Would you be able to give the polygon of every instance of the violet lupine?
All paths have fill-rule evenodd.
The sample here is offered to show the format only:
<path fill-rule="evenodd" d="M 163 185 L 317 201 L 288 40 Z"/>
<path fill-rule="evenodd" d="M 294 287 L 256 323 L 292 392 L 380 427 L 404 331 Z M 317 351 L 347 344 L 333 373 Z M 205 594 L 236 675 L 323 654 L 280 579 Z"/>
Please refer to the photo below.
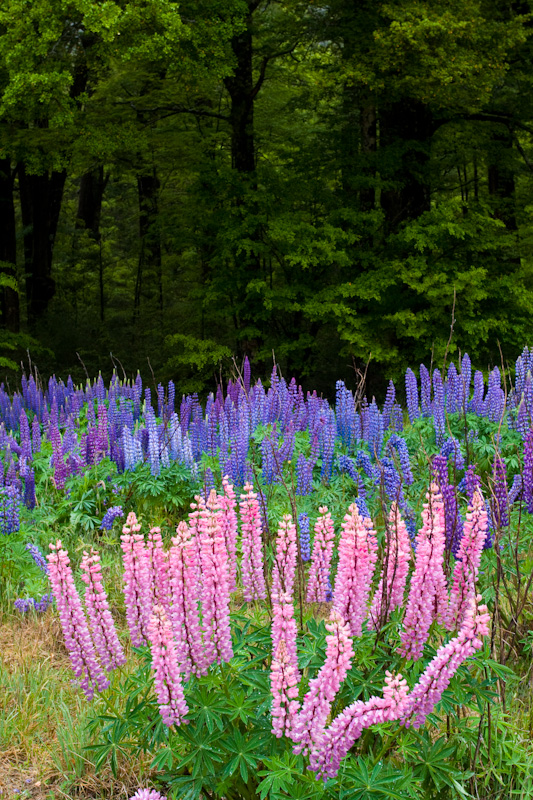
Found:
<path fill-rule="evenodd" d="M 432 484 L 431 489 L 427 496 L 428 502 L 424 503 L 422 517 L 423 524 L 416 537 L 416 551 L 415 568 L 411 581 L 410 591 L 401 634 L 402 643 L 400 651 L 404 657 L 415 660 L 421 657 L 433 619 L 437 617 L 445 624 L 447 620 L 447 593 L 446 580 L 443 569 L 443 557 L 445 545 L 445 526 L 443 501 L 436 484 Z"/>
<path fill-rule="evenodd" d="M 223 494 L 219 496 L 220 514 L 220 522 L 228 556 L 228 578 L 230 591 L 235 591 L 237 584 L 237 569 L 236 548 L 238 529 L 238 523 L 236 510 L 236 498 L 233 486 L 230 483 L 227 476 L 223 476 L 222 482 Z"/>
<path fill-rule="evenodd" d="M 283 592 L 293 596 L 297 557 L 296 528 L 290 514 L 284 514 L 279 524 L 276 545 L 275 561 L 272 574 L 272 594 L 273 598 L 279 597 Z"/>
<path fill-rule="evenodd" d="M 178 660 L 184 675 L 184 680 L 188 680 L 192 673 L 199 675 L 206 674 L 207 666 L 201 632 L 199 610 L 199 589 L 197 581 L 196 554 L 196 547 L 191 535 L 191 531 L 186 522 L 180 522 L 176 530 L 176 537 L 172 537 L 172 545 L 169 551 L 169 572 L 171 607 L 171 617 L 176 643 Z"/>
<path fill-rule="evenodd" d="M 493 499 L 492 503 L 493 519 L 495 527 L 500 528 L 509 524 L 508 492 L 506 474 L 506 467 L 500 455 L 496 453 L 493 466 Z"/>
<path fill-rule="evenodd" d="M 160 713 L 164 724 L 170 727 L 174 724 L 179 726 L 188 712 L 188 708 L 184 696 L 182 681 L 171 625 L 162 606 L 155 605 L 152 610 L 149 628 L 149 635 L 152 658 L 152 667 L 154 674 L 154 681 Z"/>
<path fill-rule="evenodd" d="M 298 516 L 299 540 L 300 546 L 300 553 L 302 562 L 307 562 L 311 560 L 310 522 L 308 514 L 304 513 L 300 513 Z"/>
<path fill-rule="evenodd" d="M 533 430 L 530 429 L 527 433 L 525 438 L 523 455 L 524 459 L 523 485 L 524 495 L 524 499 L 528 513 L 533 514 Z"/>
<path fill-rule="evenodd" d="M 368 621 L 369 629 L 378 630 L 385 625 L 394 609 L 403 605 L 406 584 L 412 548 L 408 531 L 402 518 L 397 504 L 393 502 L 389 515 L 387 530 L 387 541 L 384 561 L 386 574 L 386 584 L 382 574 L 373 598 Z"/>
<path fill-rule="evenodd" d="M 339 546 L 339 560 L 333 597 L 334 607 L 343 619 L 349 624 L 353 636 L 361 636 L 362 626 L 368 612 L 368 602 L 377 556 L 377 538 L 370 518 L 362 518 L 356 504 L 351 504 L 344 518 Z"/>
<path fill-rule="evenodd" d="M 294 748 L 295 753 L 307 752 L 309 747 L 317 744 L 330 714 L 333 702 L 351 666 L 351 660 L 354 655 L 350 628 L 336 611 L 332 610 L 329 621 L 325 624 L 329 634 L 326 638 L 326 659 L 316 678 L 311 680 L 300 711 L 296 719 L 293 723 L 291 739 L 297 744 Z"/>
<path fill-rule="evenodd" d="M 104 669 L 108 672 L 127 663 L 124 651 L 118 637 L 113 619 L 110 611 L 106 593 L 103 586 L 100 557 L 96 551 L 92 550 L 90 554 L 85 551 L 81 561 L 82 581 L 86 584 L 85 595 L 85 603 L 88 614 L 94 642 Z"/>
<path fill-rule="evenodd" d="M 327 594 L 330 587 L 330 569 L 335 536 L 333 521 L 326 505 L 319 508 L 319 516 L 314 528 L 315 532 L 313 547 L 311 566 L 309 571 L 306 598 L 307 603 L 319 603 L 326 602 Z"/>
<path fill-rule="evenodd" d="M 56 602 L 66 647 L 69 653 L 72 667 L 80 686 L 89 700 L 93 699 L 95 689 L 102 691 L 109 687 L 109 681 L 97 659 L 97 655 L 91 636 L 82 604 L 74 583 L 69 557 L 60 540 L 50 545 L 50 553 L 48 557 L 49 576 Z"/>
<path fill-rule="evenodd" d="M 145 554 L 144 536 L 138 532 L 141 526 L 137 522 L 135 514 L 131 512 L 128 516 L 127 525 L 123 526 L 123 533 L 121 537 L 121 548 L 123 552 L 123 564 L 124 568 L 123 583 L 127 621 L 133 646 L 139 647 L 147 643 L 148 629 L 147 623 L 150 617 L 151 595 L 151 589 Z"/>
<path fill-rule="evenodd" d="M 290 659 L 285 641 L 281 639 L 278 644 L 276 651 L 272 658 L 270 673 L 272 699 L 272 732 L 276 738 L 280 738 L 284 735 L 293 738 L 293 728 L 299 707 L 298 694 L 299 675 Z"/>
<path fill-rule="evenodd" d="M 394 676 L 387 670 L 382 697 L 373 696 L 366 701 L 357 700 L 342 711 L 322 734 L 310 752 L 310 769 L 316 772 L 318 777 L 325 781 L 337 775 L 341 762 L 364 730 L 372 725 L 397 720 L 403 714 L 408 698 L 408 685 L 400 674 Z"/>
<path fill-rule="evenodd" d="M 483 498 L 480 491 L 476 489 L 471 506 L 468 510 L 464 527 L 464 533 L 460 545 L 454 569 L 449 611 L 449 628 L 453 629 L 461 626 L 467 610 L 470 596 L 473 592 L 478 575 L 481 557 L 488 530 L 488 519 Z"/>
<path fill-rule="evenodd" d="M 233 654 L 231 635 L 229 610 L 230 604 L 230 595 L 228 581 L 228 561 L 226 548 L 223 535 L 218 522 L 218 516 L 214 508 L 206 520 L 207 526 L 202 525 L 201 554 L 202 602 L 202 629 L 206 660 L 208 665 L 215 662 L 219 664 L 232 658 Z"/>
<path fill-rule="evenodd" d="M 418 682 L 409 694 L 401 720 L 406 727 L 419 728 L 440 700 L 452 677 L 464 661 L 482 647 L 482 637 L 489 633 L 488 623 L 490 618 L 485 605 L 480 605 L 483 598 L 472 591 L 469 597 L 468 605 L 458 635 L 438 650 L 435 656 L 422 674 Z"/>
<path fill-rule="evenodd" d="M 278 646 L 281 641 L 284 641 L 290 662 L 293 666 L 298 677 L 298 684 L 300 679 L 300 675 L 298 667 L 297 646 L 297 627 L 294 615 L 294 607 L 292 597 L 289 593 L 282 592 L 279 596 L 273 598 L 273 612 L 271 632 L 272 648 L 273 657 L 278 651 Z"/>
<path fill-rule="evenodd" d="M 242 552 L 241 571 L 244 599 L 248 602 L 261 599 L 266 599 L 267 594 L 264 574 L 262 532 L 261 517 L 257 494 L 253 492 L 253 485 L 247 482 L 244 487 L 244 494 L 241 494 L 240 510 L 241 524 L 241 548 Z"/>

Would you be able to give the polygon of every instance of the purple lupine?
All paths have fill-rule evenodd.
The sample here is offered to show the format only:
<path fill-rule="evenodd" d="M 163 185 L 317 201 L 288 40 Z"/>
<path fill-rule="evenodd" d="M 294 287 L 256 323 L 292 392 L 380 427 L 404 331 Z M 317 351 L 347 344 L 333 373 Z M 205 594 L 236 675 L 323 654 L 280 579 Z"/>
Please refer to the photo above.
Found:
<path fill-rule="evenodd" d="M 422 414 L 423 417 L 430 417 L 432 414 L 431 391 L 431 378 L 429 373 L 424 364 L 420 364 L 420 382 L 421 386 L 420 390 Z"/>
<path fill-rule="evenodd" d="M 41 437 L 39 420 L 37 416 L 34 416 L 32 423 L 32 444 L 33 452 L 36 453 L 40 452 L 41 446 Z"/>
<path fill-rule="evenodd" d="M 530 429 L 525 437 L 523 455 L 524 466 L 523 473 L 523 483 L 524 499 L 528 513 L 533 514 L 533 429 Z"/>
<path fill-rule="evenodd" d="M 461 364 L 460 384 L 461 390 L 461 410 L 467 410 L 469 401 L 472 369 L 470 357 L 465 353 L 462 359 Z"/>
<path fill-rule="evenodd" d="M 74 583 L 69 557 L 60 540 L 50 545 L 50 553 L 48 557 L 49 575 L 60 618 L 65 644 L 69 653 L 72 667 L 80 686 L 89 700 L 93 699 L 95 689 L 102 691 L 109 687 L 109 680 L 98 662 L 95 649 L 80 599 Z"/>
<path fill-rule="evenodd" d="M 3 535 L 8 535 L 20 531 L 20 519 L 19 515 L 20 501 L 20 495 L 16 485 L 7 485 L 0 488 L 0 533 Z"/>
<path fill-rule="evenodd" d="M 508 493 L 505 465 L 500 455 L 496 452 L 493 464 L 492 487 L 493 494 L 491 506 L 492 506 L 492 512 L 493 522 L 496 528 L 500 528 L 509 525 L 509 516 Z"/>
<path fill-rule="evenodd" d="M 389 439 L 387 443 L 387 450 L 392 454 L 393 449 L 395 451 L 398 457 L 402 479 L 405 485 L 411 485 L 414 480 L 410 464 L 410 458 L 408 449 L 405 440 L 397 434 L 393 434 Z"/>
<path fill-rule="evenodd" d="M 81 579 L 86 584 L 85 595 L 85 602 L 94 643 L 104 669 L 108 672 L 127 663 L 124 651 L 118 637 L 113 619 L 110 611 L 106 593 L 103 586 L 100 558 L 96 551 L 92 550 L 90 554 L 84 551 L 80 566 L 83 573 Z"/>
<path fill-rule="evenodd" d="M 484 413 L 484 380 L 482 372 L 477 370 L 474 375 L 474 386 L 473 395 L 469 405 L 471 411 L 481 417 Z"/>
<path fill-rule="evenodd" d="M 305 513 L 299 513 L 298 518 L 299 537 L 300 545 L 300 554 L 303 562 L 307 562 L 311 559 L 310 536 L 310 523 L 309 516 Z"/>
<path fill-rule="evenodd" d="M 48 575 L 48 563 L 45 557 L 38 547 L 31 543 L 27 543 L 25 549 L 29 551 L 31 555 L 33 560 L 36 564 L 41 570 L 44 574 Z"/>
<path fill-rule="evenodd" d="M 391 415 L 394 405 L 396 393 L 395 387 L 393 381 L 390 379 L 387 389 L 386 395 L 382 412 L 383 430 L 386 431 L 389 429 L 391 419 Z"/>
<path fill-rule="evenodd" d="M 33 510 L 36 505 L 35 480 L 35 473 L 34 469 L 27 466 L 24 475 L 24 489 L 23 500 L 24 504 L 29 510 Z"/>
<path fill-rule="evenodd" d="M 108 509 L 105 514 L 100 524 L 100 529 L 105 530 L 111 530 L 115 519 L 119 518 L 124 516 L 124 511 L 122 506 L 113 506 Z"/>
<path fill-rule="evenodd" d="M 433 373 L 433 379 L 434 401 L 433 408 L 434 424 L 437 446 L 441 446 L 444 440 L 446 428 L 444 394 L 444 390 L 441 373 L 436 369 Z"/>
<path fill-rule="evenodd" d="M 304 496 L 312 493 L 312 475 L 314 463 L 310 458 L 309 460 L 301 453 L 300 453 L 297 460 L 296 467 L 296 496 Z"/>

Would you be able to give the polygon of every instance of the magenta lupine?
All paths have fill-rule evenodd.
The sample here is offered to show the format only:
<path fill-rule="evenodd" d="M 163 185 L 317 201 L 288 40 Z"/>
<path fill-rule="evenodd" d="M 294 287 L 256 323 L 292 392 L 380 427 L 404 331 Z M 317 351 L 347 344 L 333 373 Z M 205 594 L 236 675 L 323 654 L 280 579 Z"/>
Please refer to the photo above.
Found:
<path fill-rule="evenodd" d="M 308 579 L 306 599 L 308 603 L 317 603 L 326 602 L 328 592 L 330 588 L 330 569 L 335 536 L 333 521 L 327 507 L 319 507 L 319 516 L 314 527 L 315 532 L 311 562 Z"/>
<path fill-rule="evenodd" d="M 292 598 L 296 570 L 297 554 L 296 527 L 289 514 L 284 514 L 279 524 L 276 545 L 275 561 L 272 573 L 272 595 L 274 599 L 280 597 L 282 593 L 288 593 Z"/>
<path fill-rule="evenodd" d="M 387 550 L 385 554 L 386 585 L 384 587 L 383 572 L 373 598 L 368 623 L 368 628 L 376 630 L 384 625 L 395 608 L 403 606 L 405 590 L 412 548 L 408 532 L 396 502 L 394 502 L 390 509 L 387 531 Z"/>
<path fill-rule="evenodd" d="M 319 738 L 310 753 L 310 768 L 325 780 L 336 776 L 342 761 L 363 731 L 372 725 L 395 720 L 401 716 L 405 708 L 408 695 L 407 683 L 400 674 L 394 676 L 387 671 L 382 698 L 375 696 L 366 701 L 357 700 L 341 712 Z"/>
<path fill-rule="evenodd" d="M 168 617 L 170 611 L 170 592 L 168 572 L 168 554 L 163 548 L 163 544 L 161 535 L 161 531 L 159 527 L 152 527 L 148 535 L 148 540 L 146 546 L 146 555 L 148 562 L 148 570 L 150 578 L 152 604 L 158 604 L 163 606 Z"/>
<path fill-rule="evenodd" d="M 103 586 L 100 557 L 96 551 L 92 550 L 90 554 L 85 551 L 81 561 L 82 581 L 86 584 L 85 595 L 85 603 L 95 646 L 105 670 L 109 671 L 126 664 L 126 658 L 117 634 L 113 618 L 110 611 L 106 593 Z"/>
<path fill-rule="evenodd" d="M 272 658 L 270 675 L 271 679 L 272 707 L 272 733 L 278 738 L 285 736 L 292 738 L 293 727 L 299 707 L 298 696 L 298 690 L 299 676 L 290 659 L 285 642 L 282 638 L 279 643 L 275 654 Z"/>
<path fill-rule="evenodd" d="M 294 615 L 294 607 L 291 594 L 285 593 L 281 593 L 278 597 L 273 600 L 273 612 L 271 633 L 272 645 L 272 652 L 273 656 L 277 653 L 279 643 L 284 640 L 289 660 L 295 669 L 299 684 L 300 676 L 298 668 L 297 645 L 297 627 Z"/>
<path fill-rule="evenodd" d="M 233 486 L 226 475 L 222 480 L 223 494 L 218 499 L 220 507 L 221 527 L 225 542 L 228 558 L 228 573 L 229 587 L 231 592 L 236 589 L 237 573 L 236 548 L 238 529 L 238 520 L 236 510 L 236 497 Z"/>
<path fill-rule="evenodd" d="M 155 790 L 145 789 L 138 789 L 136 793 L 128 800 L 167 800 L 167 798 Z"/>
<path fill-rule="evenodd" d="M 243 488 L 244 494 L 241 494 L 240 510 L 241 526 L 241 549 L 242 553 L 241 566 L 241 575 L 244 599 L 248 602 L 261 599 L 266 599 L 267 594 L 264 573 L 262 533 L 261 517 L 257 494 L 253 492 L 253 485 L 247 482 Z"/>
<path fill-rule="evenodd" d="M 351 504 L 344 518 L 339 546 L 339 559 L 333 599 L 335 608 L 340 615 L 349 625 L 353 636 L 360 636 L 362 632 L 362 625 L 367 616 L 369 596 L 377 557 L 377 538 L 370 519 L 360 515 L 356 504 Z"/>
<path fill-rule="evenodd" d="M 152 669 L 154 673 L 154 681 L 160 713 L 164 724 L 168 726 L 181 724 L 188 710 L 184 695 L 180 670 L 171 625 L 162 606 L 155 605 L 152 610 L 149 629 L 149 635 L 152 660 Z"/>
<path fill-rule="evenodd" d="M 228 581 L 228 559 L 223 535 L 220 529 L 218 515 L 213 507 L 209 517 L 201 522 L 201 535 L 202 627 L 205 655 L 208 664 L 229 661 L 233 655 L 229 614 L 230 596 Z"/>
<path fill-rule="evenodd" d="M 471 592 L 461 627 L 457 636 L 440 648 L 433 659 L 423 672 L 418 682 L 410 693 L 404 710 L 402 714 L 402 722 L 407 727 L 419 728 L 440 700 L 452 677 L 462 663 L 470 656 L 482 647 L 482 637 L 489 633 L 488 623 L 490 618 L 485 605 L 480 605 L 482 599 L 480 595 L 476 596 Z"/>
<path fill-rule="evenodd" d="M 476 489 L 472 502 L 467 512 L 463 535 L 458 552 L 453 575 L 453 582 L 450 599 L 449 620 L 450 629 L 459 628 L 463 621 L 469 602 L 469 596 L 473 592 L 478 575 L 481 557 L 488 529 L 488 518 L 483 498 L 480 491 Z"/>
<path fill-rule="evenodd" d="M 124 526 L 121 538 L 121 548 L 123 552 L 123 564 L 124 568 L 123 581 L 123 590 L 125 599 L 126 617 L 133 646 L 140 647 L 148 642 L 148 626 L 151 609 L 151 586 L 143 534 L 130 532 L 141 528 L 136 522 L 129 525 Z"/>
<path fill-rule="evenodd" d="M 176 530 L 176 537 L 172 537 L 172 545 L 169 552 L 169 572 L 171 604 L 171 620 L 176 641 L 177 657 L 184 675 L 184 680 L 188 680 L 192 672 L 198 675 L 207 673 L 207 667 L 200 625 L 199 606 L 199 589 L 197 581 L 196 556 L 196 547 L 191 535 L 191 531 L 186 522 L 180 522 Z"/>
<path fill-rule="evenodd" d="M 431 624 L 435 618 L 447 624 L 448 604 L 446 581 L 443 569 L 443 557 L 445 546 L 445 530 L 444 507 L 442 496 L 438 491 L 436 484 L 432 484 L 431 489 L 427 496 L 428 503 L 424 503 L 422 516 L 423 524 L 416 537 L 416 549 L 415 568 L 412 578 L 407 607 L 404 617 L 400 651 L 404 657 L 415 660 L 421 657 L 425 643 L 428 637 Z"/>
<path fill-rule="evenodd" d="M 351 666 L 351 659 L 354 655 L 351 634 L 349 625 L 345 623 L 337 612 L 333 608 L 330 619 L 325 625 L 330 634 L 326 637 L 326 659 L 317 677 L 310 681 L 308 690 L 303 701 L 301 710 L 292 725 L 291 739 L 296 743 L 294 753 L 307 752 L 308 748 L 316 744 L 319 740 L 331 711 L 333 701 Z"/>
<path fill-rule="evenodd" d="M 80 686 L 90 701 L 94 696 L 94 690 L 102 691 L 109 686 L 109 681 L 97 659 L 96 653 L 80 598 L 75 586 L 68 553 L 63 547 L 61 541 L 57 540 L 56 544 L 50 544 L 50 553 L 48 557 L 49 578 L 57 606 L 66 647 L 69 653 L 72 667 Z"/>

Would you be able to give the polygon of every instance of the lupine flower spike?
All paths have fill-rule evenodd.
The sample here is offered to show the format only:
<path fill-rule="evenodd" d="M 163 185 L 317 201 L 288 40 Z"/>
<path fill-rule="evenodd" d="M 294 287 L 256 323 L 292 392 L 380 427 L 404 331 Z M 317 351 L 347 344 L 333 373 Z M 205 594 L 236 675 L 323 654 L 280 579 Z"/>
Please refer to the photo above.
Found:
<path fill-rule="evenodd" d="M 228 582 L 228 562 L 226 546 L 218 520 L 217 508 L 213 508 L 210 515 L 206 520 L 202 520 L 201 539 L 202 595 L 202 629 L 207 663 L 229 661 L 233 655 L 229 614 L 230 598 Z"/>
<path fill-rule="evenodd" d="M 89 630 L 86 617 L 74 581 L 67 551 L 63 547 L 59 539 L 55 544 L 50 544 L 50 553 L 48 557 L 49 575 L 59 614 L 66 647 L 69 652 L 72 667 L 82 689 L 90 701 L 94 696 L 94 690 L 102 691 L 109 687 L 109 681 L 98 662 L 94 645 Z"/>
<path fill-rule="evenodd" d="M 386 622 L 394 609 L 403 605 L 407 577 L 411 555 L 411 545 L 408 531 L 399 511 L 398 505 L 394 502 L 390 510 L 387 533 L 387 549 L 384 560 L 387 579 L 384 585 L 383 574 L 374 595 L 368 622 L 368 628 L 376 630 L 381 628 Z"/>
<path fill-rule="evenodd" d="M 257 494 L 253 492 L 253 485 L 247 482 L 244 487 L 244 494 L 241 494 L 240 511 L 242 536 L 241 541 L 242 558 L 241 563 L 241 574 L 244 598 L 248 602 L 266 598 L 267 594 L 264 573 L 261 517 Z"/>
<path fill-rule="evenodd" d="M 279 525 L 276 543 L 276 550 L 275 561 L 272 576 L 272 593 L 274 598 L 280 597 L 282 593 L 293 595 L 296 568 L 297 554 L 296 528 L 290 515 L 285 514 L 282 519 Z"/>
<path fill-rule="evenodd" d="M 483 498 L 478 488 L 474 493 L 472 504 L 469 508 L 464 526 L 464 533 L 460 545 L 454 570 L 449 613 L 449 629 L 461 627 L 469 603 L 469 599 L 477 580 L 482 552 L 488 531 L 488 518 Z"/>
<path fill-rule="evenodd" d="M 156 690 L 160 713 L 164 724 L 168 726 L 181 724 L 188 710 L 183 691 L 180 669 L 173 637 L 171 625 L 162 606 L 155 605 L 153 611 L 150 622 L 149 633 L 152 657 L 152 668 L 155 675 L 154 682 Z"/>
<path fill-rule="evenodd" d="M 308 603 L 319 603 L 326 602 L 330 583 L 329 576 L 335 535 L 333 521 L 327 507 L 319 508 L 319 517 L 316 522 L 311 565 L 309 572 L 306 599 Z"/>
<path fill-rule="evenodd" d="M 103 586 L 101 570 L 100 555 L 92 549 L 90 554 L 85 551 L 81 562 L 82 580 L 86 585 L 85 594 L 85 602 L 95 645 L 102 664 L 107 672 L 126 664 L 126 658 L 121 644 L 118 638 L 114 622 L 110 611 L 106 593 Z"/>
<path fill-rule="evenodd" d="M 299 676 L 290 659 L 285 642 L 282 638 L 278 644 L 271 665 L 271 690 L 273 699 L 272 706 L 272 733 L 278 738 L 284 735 L 288 737 L 292 736 L 293 726 L 299 706 L 298 697 L 298 688 Z"/>

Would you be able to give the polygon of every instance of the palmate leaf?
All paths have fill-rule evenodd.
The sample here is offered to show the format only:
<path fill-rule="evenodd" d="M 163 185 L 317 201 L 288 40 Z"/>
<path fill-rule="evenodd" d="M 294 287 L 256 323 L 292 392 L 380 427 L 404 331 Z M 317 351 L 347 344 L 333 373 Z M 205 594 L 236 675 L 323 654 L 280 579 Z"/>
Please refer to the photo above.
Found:
<path fill-rule="evenodd" d="M 259 760 L 261 760 L 261 753 L 266 743 L 266 737 L 260 735 L 246 736 L 236 728 L 230 736 L 225 737 L 222 743 L 224 747 L 232 756 L 221 773 L 223 778 L 233 775 L 238 768 L 242 779 L 246 784 L 250 773 L 256 769 Z"/>
<path fill-rule="evenodd" d="M 198 731 L 205 727 L 211 735 L 216 728 L 221 732 L 224 728 L 227 722 L 222 718 L 228 715 L 228 708 L 224 699 L 220 699 L 219 693 L 211 691 L 205 686 L 198 686 L 188 697 L 188 703 L 190 711 L 188 716 Z"/>
<path fill-rule="evenodd" d="M 416 784 L 412 776 L 396 770 L 391 769 L 379 763 L 370 768 L 363 758 L 359 756 L 358 760 L 349 760 L 340 777 L 340 787 L 338 796 L 339 800 L 390 800 L 404 800 L 416 791 Z"/>
<path fill-rule="evenodd" d="M 277 796 L 282 796 L 286 793 L 291 796 L 292 787 L 297 783 L 305 768 L 302 756 L 294 756 L 292 753 L 286 752 L 282 756 L 262 760 L 266 768 L 258 773 L 263 779 L 258 787 L 259 797 L 263 800 L 268 796 L 269 800 L 273 799 Z"/>
<path fill-rule="evenodd" d="M 411 764 L 411 768 L 415 777 L 421 780 L 426 787 L 434 786 L 439 792 L 444 786 L 454 787 L 454 782 L 469 776 L 458 771 L 451 766 L 456 749 L 454 745 L 449 745 L 443 737 L 432 743 L 428 731 L 424 732 L 419 738 L 420 747 L 415 760 Z"/>
<path fill-rule="evenodd" d="M 190 726 L 180 728 L 180 744 L 184 744 L 189 752 L 173 767 L 177 771 L 187 768 L 191 770 L 192 777 L 196 778 L 202 775 L 214 775 L 223 759 L 220 747 L 220 734 L 218 730 L 207 736 L 195 730 Z"/>

